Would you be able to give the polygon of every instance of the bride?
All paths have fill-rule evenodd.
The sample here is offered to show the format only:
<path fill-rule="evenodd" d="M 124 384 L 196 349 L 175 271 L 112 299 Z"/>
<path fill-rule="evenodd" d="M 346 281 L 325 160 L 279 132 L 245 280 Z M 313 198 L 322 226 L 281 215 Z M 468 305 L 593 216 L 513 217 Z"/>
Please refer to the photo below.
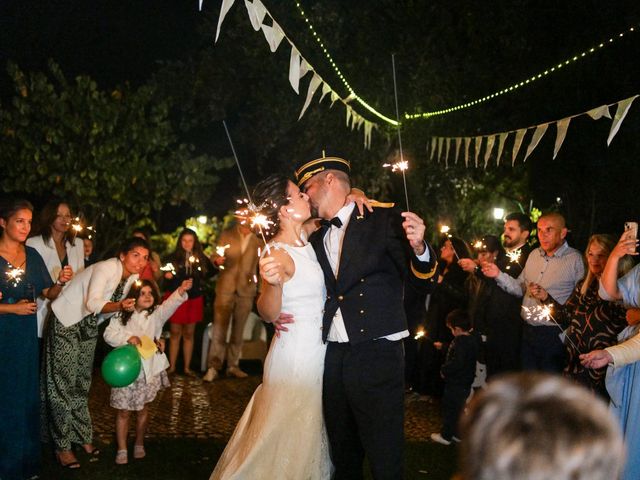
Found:
<path fill-rule="evenodd" d="M 296 321 L 289 326 L 286 334 L 274 338 L 265 361 L 263 383 L 257 388 L 209 480 L 277 478 L 296 480 L 328 480 L 332 473 L 327 437 L 322 414 L 322 381 L 326 346 L 321 339 L 322 313 L 326 294 L 323 273 L 312 246 L 304 241 L 307 233 L 304 224 L 310 217 L 308 197 L 293 183 L 282 176 L 272 175 L 258 184 L 254 192 L 254 203 L 269 205 L 261 212 L 273 223 L 268 232 L 272 237 L 265 255 L 260 261 L 260 272 L 262 279 L 262 292 L 257 302 L 259 312 L 265 321 L 274 321 L 282 310 L 292 314 Z"/>

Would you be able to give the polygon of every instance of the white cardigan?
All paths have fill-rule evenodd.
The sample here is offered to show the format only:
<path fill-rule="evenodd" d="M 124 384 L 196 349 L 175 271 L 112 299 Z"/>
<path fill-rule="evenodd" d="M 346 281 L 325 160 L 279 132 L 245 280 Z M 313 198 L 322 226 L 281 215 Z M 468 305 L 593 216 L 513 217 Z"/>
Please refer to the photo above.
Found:
<path fill-rule="evenodd" d="M 51 304 L 51 308 L 60 322 L 66 327 L 74 325 L 90 314 L 99 314 L 104 306 L 110 299 L 122 278 L 123 267 L 119 258 L 111 258 L 91 265 L 74 277 Z M 138 278 L 138 274 L 132 274 L 128 278 L 124 287 L 122 299 L 127 295 L 131 286 Z M 115 312 L 101 315 L 101 321 L 112 316 Z"/>
<path fill-rule="evenodd" d="M 128 339 L 134 336 L 141 337 L 145 335 L 151 339 L 160 338 L 164 324 L 178 308 L 184 302 L 189 298 L 186 292 L 180 295 L 176 289 L 169 297 L 150 314 L 145 311 L 140 312 L 134 311 L 126 325 L 122 324 L 120 315 L 113 315 L 103 335 L 106 342 L 113 347 L 126 345 Z M 142 364 L 147 382 L 155 375 L 167 368 L 169 364 L 165 354 L 153 354 L 149 359 L 142 359 Z"/>
<path fill-rule="evenodd" d="M 61 262 L 52 239 L 47 242 L 46 243 L 41 235 L 26 239 L 26 245 L 35 249 L 42 257 L 53 282 L 55 283 L 62 268 Z M 84 254 L 83 243 L 81 239 L 76 239 L 74 246 L 67 241 L 65 245 L 68 264 L 73 269 L 74 275 L 80 273 L 84 268 Z M 42 332 L 44 323 L 50 311 L 50 300 L 42 297 L 38 297 L 37 302 L 37 317 L 38 337 L 42 337 Z"/>

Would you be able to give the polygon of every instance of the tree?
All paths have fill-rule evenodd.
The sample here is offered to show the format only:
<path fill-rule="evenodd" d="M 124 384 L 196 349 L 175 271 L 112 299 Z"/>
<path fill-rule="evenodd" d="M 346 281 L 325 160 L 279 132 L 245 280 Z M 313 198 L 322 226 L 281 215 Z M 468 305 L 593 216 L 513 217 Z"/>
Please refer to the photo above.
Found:
<path fill-rule="evenodd" d="M 126 85 L 109 93 L 100 90 L 89 76 L 79 76 L 69 83 L 57 65 L 50 61 L 50 76 L 40 73 L 25 73 L 12 63 L 7 68 L 17 91 L 9 105 L 0 107 L 0 162 L 3 166 L 0 186 L 4 192 L 22 192 L 39 198 L 53 196 L 69 200 L 98 232 L 100 251 L 111 251 L 124 235 L 126 229 L 168 205 L 187 203 L 198 208 L 207 199 L 217 180 L 216 171 L 229 164 L 228 160 L 220 160 L 196 152 L 192 145 L 180 142 L 169 119 L 170 102 L 156 96 L 154 88 L 147 85 L 134 90 Z"/>

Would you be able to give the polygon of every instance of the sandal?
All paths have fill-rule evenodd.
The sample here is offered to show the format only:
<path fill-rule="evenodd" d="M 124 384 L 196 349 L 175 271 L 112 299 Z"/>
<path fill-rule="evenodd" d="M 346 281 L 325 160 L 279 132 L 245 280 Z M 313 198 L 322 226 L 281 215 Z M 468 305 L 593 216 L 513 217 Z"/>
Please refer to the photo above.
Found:
<path fill-rule="evenodd" d="M 95 447 L 91 444 L 86 444 L 81 446 L 86 454 L 92 456 L 97 457 L 99 456 L 101 452 L 99 448 Z"/>
<path fill-rule="evenodd" d="M 59 463 L 63 468 L 72 469 L 78 469 L 81 465 L 71 450 L 64 450 L 56 452 L 56 457 Z"/>
<path fill-rule="evenodd" d="M 128 464 L 128 454 L 127 450 L 118 450 L 117 453 L 115 460 L 115 463 L 119 465 L 123 465 Z"/>
<path fill-rule="evenodd" d="M 141 459 L 145 457 L 146 455 L 145 449 L 143 445 L 134 445 L 134 459 Z"/>

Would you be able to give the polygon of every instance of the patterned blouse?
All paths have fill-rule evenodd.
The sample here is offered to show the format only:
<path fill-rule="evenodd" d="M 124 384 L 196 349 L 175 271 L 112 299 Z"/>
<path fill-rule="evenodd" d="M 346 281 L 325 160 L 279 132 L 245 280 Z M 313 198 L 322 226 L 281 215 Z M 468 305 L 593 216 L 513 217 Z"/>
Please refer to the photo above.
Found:
<path fill-rule="evenodd" d="M 567 364 L 564 371 L 565 375 L 576 380 L 593 391 L 607 397 L 605 383 L 606 367 L 598 369 L 587 369 L 582 366 L 579 359 L 579 355 L 593 350 L 606 348 L 617 343 L 617 335 L 627 326 L 626 317 L 626 309 L 620 304 L 601 299 L 598 294 L 598 281 L 593 281 L 584 295 L 580 291 L 584 280 L 580 280 L 567 302 L 563 305 L 552 299 L 554 305 L 553 314 L 555 319 L 566 329 L 565 333 L 570 341 L 564 340 L 568 355 Z"/>

